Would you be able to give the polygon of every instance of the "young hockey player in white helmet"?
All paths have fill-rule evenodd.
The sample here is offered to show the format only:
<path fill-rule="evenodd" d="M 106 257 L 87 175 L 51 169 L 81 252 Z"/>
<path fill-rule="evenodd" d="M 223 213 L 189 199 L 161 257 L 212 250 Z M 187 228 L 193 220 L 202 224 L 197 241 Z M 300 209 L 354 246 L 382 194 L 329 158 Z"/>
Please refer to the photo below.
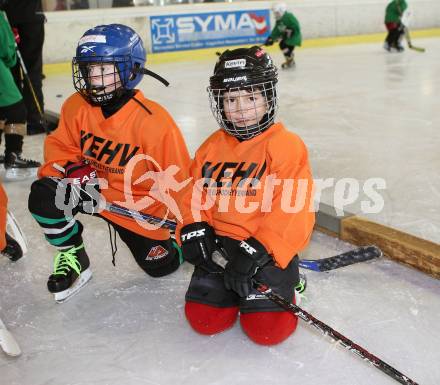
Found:
<path fill-rule="evenodd" d="M 164 79 L 144 68 L 146 53 L 141 39 L 135 31 L 125 25 L 111 24 L 94 27 L 87 31 L 80 40 L 73 61 L 73 81 L 76 92 L 63 104 L 58 128 L 45 140 L 45 162 L 39 173 L 40 179 L 32 185 L 29 200 L 29 210 L 43 230 L 47 241 L 58 249 L 53 272 L 48 281 L 48 290 L 55 294 L 56 301 L 63 301 L 90 279 L 89 259 L 82 238 L 83 225 L 73 217 L 79 212 L 91 214 L 101 196 L 108 202 L 136 202 L 146 197 L 151 201 L 151 180 L 139 181 L 146 173 L 164 170 L 171 166 L 179 170 L 175 177 L 180 181 L 186 180 L 190 158 L 180 131 L 167 111 L 160 105 L 146 98 L 136 87 L 146 73 L 166 83 Z M 129 248 L 140 267 L 150 276 L 159 277 L 175 271 L 180 264 L 179 251 L 168 230 L 146 228 L 132 219 L 105 210 L 97 214 L 112 226 Z M 169 211 L 163 202 L 155 201 L 137 210 L 163 219 Z M 70 204 L 71 213 L 59 208 L 56 200 L 57 191 L 63 191 Z M 139 156 L 141 160 L 137 162 L 128 181 L 125 177 L 130 160 Z M 97 177 L 104 181 L 108 186 L 98 184 Z"/>
<path fill-rule="evenodd" d="M 276 23 L 270 35 L 266 40 L 265 45 L 269 46 L 273 45 L 275 41 L 280 40 L 279 46 L 285 58 L 285 62 L 281 65 L 283 69 L 289 68 L 295 66 L 294 53 L 295 46 L 301 46 L 302 40 L 300 25 L 297 19 L 292 13 L 287 11 L 287 7 L 285 3 L 275 3 L 272 8 L 276 21 Z"/>
<path fill-rule="evenodd" d="M 230 328 L 240 315 L 241 328 L 256 344 L 271 345 L 282 342 L 296 330 L 297 317 L 275 305 L 253 288 L 253 279 L 257 278 L 285 297 L 295 301 L 294 289 L 299 281 L 298 260 L 297 253 L 307 245 L 313 228 L 315 214 L 309 210 L 313 185 L 306 147 L 298 136 L 286 130 L 283 124 L 275 121 L 277 106 L 277 88 L 278 74 L 271 58 L 263 49 L 256 46 L 225 51 L 219 58 L 208 88 L 211 109 L 220 127 L 197 150 L 190 170 L 195 182 L 181 194 L 180 205 L 183 215 L 183 224 L 178 226 L 176 235 L 180 237 L 184 258 L 196 266 L 186 295 L 185 315 L 192 328 L 202 334 L 212 335 Z M 273 195 L 264 193 L 274 177 L 280 180 L 305 181 L 304 204 L 293 213 L 284 211 L 282 202 L 284 183 L 274 183 Z M 224 269 L 219 266 L 217 258 L 219 249 L 227 263 Z M 287 194 L 289 202 L 295 200 L 296 190 Z"/>

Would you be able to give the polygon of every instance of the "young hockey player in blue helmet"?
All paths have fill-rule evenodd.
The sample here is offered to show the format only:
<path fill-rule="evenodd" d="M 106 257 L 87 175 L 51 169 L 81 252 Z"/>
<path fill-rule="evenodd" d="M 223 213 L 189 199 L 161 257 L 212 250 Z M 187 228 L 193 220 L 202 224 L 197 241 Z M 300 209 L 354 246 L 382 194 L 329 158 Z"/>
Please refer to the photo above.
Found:
<path fill-rule="evenodd" d="M 83 225 L 73 217 L 78 213 L 96 214 L 97 201 L 102 197 L 109 203 L 116 202 L 127 207 L 145 199 L 142 207 L 135 206 L 135 210 L 164 219 L 169 211 L 165 203 L 153 199 L 151 189 L 155 184 L 148 178 L 141 180 L 144 175 L 177 166 L 178 171 L 175 177 L 178 181 L 185 181 L 190 158 L 180 131 L 167 111 L 160 105 L 144 97 L 143 93 L 135 88 L 146 73 L 168 84 L 165 80 L 145 68 L 146 54 L 141 38 L 133 29 L 124 25 L 111 24 L 98 26 L 87 31 L 79 41 L 72 63 L 73 83 L 77 92 L 68 98 L 62 107 L 59 126 L 45 141 L 45 162 L 39 172 L 39 180 L 33 183 L 29 198 L 29 209 L 44 233 L 47 241 L 58 249 L 53 272 L 48 281 L 48 290 L 55 294 L 56 301 L 64 301 L 90 279 L 89 259 L 82 239 Z M 159 277 L 175 271 L 180 263 L 179 250 L 166 229 L 148 227 L 134 220 L 104 210 L 97 214 L 112 226 L 129 248 L 139 266 L 150 276 Z M 61 203 L 70 202 L 66 207 L 56 200 L 57 190 L 63 192 Z M 131 160 L 140 158 L 133 166 Z M 170 191 L 172 199 L 176 194 Z"/>

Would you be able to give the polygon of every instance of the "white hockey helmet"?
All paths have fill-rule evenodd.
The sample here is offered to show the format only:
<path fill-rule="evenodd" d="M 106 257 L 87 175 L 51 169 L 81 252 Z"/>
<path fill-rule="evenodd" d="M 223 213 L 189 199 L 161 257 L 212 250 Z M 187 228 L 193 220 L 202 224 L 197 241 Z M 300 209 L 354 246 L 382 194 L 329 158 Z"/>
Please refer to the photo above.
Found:
<path fill-rule="evenodd" d="M 280 2 L 276 3 L 275 2 L 272 6 L 272 10 L 274 14 L 275 18 L 277 20 L 281 18 L 287 10 L 287 7 L 286 3 Z"/>

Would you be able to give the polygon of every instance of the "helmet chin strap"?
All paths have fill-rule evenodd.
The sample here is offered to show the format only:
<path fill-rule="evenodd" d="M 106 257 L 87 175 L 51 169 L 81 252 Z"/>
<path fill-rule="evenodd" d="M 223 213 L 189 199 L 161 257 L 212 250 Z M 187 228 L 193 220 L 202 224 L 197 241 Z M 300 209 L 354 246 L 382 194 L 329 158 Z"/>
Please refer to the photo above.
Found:
<path fill-rule="evenodd" d="M 135 73 L 139 73 L 143 74 L 148 75 L 158 80 L 163 84 L 168 87 L 170 83 L 165 79 L 159 75 L 145 68 L 134 68 L 133 72 Z"/>

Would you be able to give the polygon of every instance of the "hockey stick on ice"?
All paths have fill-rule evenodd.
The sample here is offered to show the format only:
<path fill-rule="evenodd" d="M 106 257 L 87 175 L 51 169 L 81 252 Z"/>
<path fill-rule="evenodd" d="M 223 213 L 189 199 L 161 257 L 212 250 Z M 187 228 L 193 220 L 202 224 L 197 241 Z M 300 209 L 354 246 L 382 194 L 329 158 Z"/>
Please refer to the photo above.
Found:
<path fill-rule="evenodd" d="M 19 346 L 12 334 L 8 331 L 5 325 L 1 319 L 0 320 L 0 346 L 5 353 L 10 356 L 18 356 L 22 353 Z"/>
<path fill-rule="evenodd" d="M 405 38 L 407 42 L 409 48 L 418 52 L 424 53 L 426 50 L 425 48 L 417 47 L 413 45 L 412 44 L 410 36 L 409 30 L 405 25 L 404 28 Z"/>
<path fill-rule="evenodd" d="M 351 265 L 360 262 L 362 262 L 381 257 L 383 254 L 379 248 L 375 246 L 369 246 L 365 247 L 360 247 L 356 249 L 341 254 L 326 258 L 315 260 L 299 259 L 299 266 L 306 269 L 322 272 L 331 270 Z"/>
<path fill-rule="evenodd" d="M 264 295 L 269 299 L 287 311 L 297 316 L 307 323 L 320 331 L 325 335 L 330 336 L 333 340 L 341 345 L 351 352 L 357 355 L 400 383 L 406 385 L 419 385 L 405 375 L 365 349 L 318 319 L 298 306 L 294 304 L 272 291 L 270 287 L 258 281 L 254 281 L 254 288 Z M 213 262 L 224 268 L 228 262 L 220 251 L 214 251 L 212 258 Z"/>
<path fill-rule="evenodd" d="M 370 246 L 366 247 L 361 247 L 345 253 L 331 257 L 317 260 L 300 260 L 299 266 L 306 269 L 317 271 L 327 271 L 369 260 L 382 256 L 381 250 L 374 246 Z M 107 202 L 105 206 L 105 210 L 121 216 L 146 222 L 153 225 L 171 230 L 175 230 L 176 225 L 175 221 L 167 220 L 126 208 L 116 204 Z M 63 167 L 54 162 L 53 167 L 64 174 L 65 170 Z"/>

